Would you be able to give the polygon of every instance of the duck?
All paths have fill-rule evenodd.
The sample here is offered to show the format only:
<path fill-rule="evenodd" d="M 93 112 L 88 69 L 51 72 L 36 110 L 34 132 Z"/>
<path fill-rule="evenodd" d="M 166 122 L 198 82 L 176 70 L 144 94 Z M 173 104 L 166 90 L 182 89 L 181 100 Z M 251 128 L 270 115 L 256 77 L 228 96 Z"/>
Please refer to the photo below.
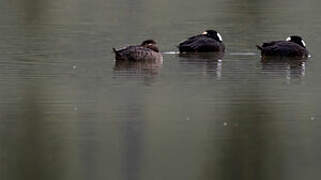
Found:
<path fill-rule="evenodd" d="M 141 61 L 148 62 L 158 62 L 163 60 L 163 58 L 161 54 L 157 45 L 156 41 L 152 39 L 149 39 L 144 41 L 139 45 L 133 45 L 118 49 L 112 48 L 114 53 L 115 53 L 115 57 L 116 61 L 122 61 L 141 62 Z"/>
<path fill-rule="evenodd" d="M 199 52 L 224 52 L 225 50 L 225 45 L 224 45 L 222 37 L 217 31 L 213 30 L 207 30 L 202 33 L 191 37 L 190 37 L 186 40 L 180 43 L 179 42 L 178 48 L 180 53 L 187 53 L 194 52 L 192 53 Z"/>
<path fill-rule="evenodd" d="M 262 58 L 269 57 L 286 57 L 300 59 L 304 59 L 308 57 L 309 57 L 309 53 L 306 47 L 306 45 L 304 41 L 301 36 L 295 35 L 293 35 L 288 37 L 284 42 L 284 40 L 267 42 L 263 43 L 261 46 L 257 45 L 256 47 L 261 51 L 261 54 Z"/>

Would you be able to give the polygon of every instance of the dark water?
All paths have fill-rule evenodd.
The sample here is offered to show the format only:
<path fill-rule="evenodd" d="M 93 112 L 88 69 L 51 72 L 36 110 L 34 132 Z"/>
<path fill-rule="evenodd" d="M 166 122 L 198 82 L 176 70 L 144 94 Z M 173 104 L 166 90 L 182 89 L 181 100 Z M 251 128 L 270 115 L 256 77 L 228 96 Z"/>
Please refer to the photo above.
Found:
<path fill-rule="evenodd" d="M 179 1 L 133 0 L 88 1 L 58 0 L 13 0 L 0 2 L 0 180 L 7 180 L 52 180 L 90 179 L 133 180 L 155 180 L 180 179 L 189 180 L 220 179 L 224 180 L 317 179 L 321 178 L 321 132 L 321 85 L 320 36 L 321 22 L 320 1 L 230 0 Z M 215 29 L 221 33 L 228 49 L 222 61 L 210 61 L 196 57 L 188 58 L 169 53 L 164 54 L 164 63 L 160 65 L 115 66 L 111 48 L 138 43 L 147 38 L 155 38 L 163 52 L 176 51 L 175 45 L 181 40 L 206 29 Z M 269 40 L 284 39 L 290 34 L 299 34 L 303 37 L 313 57 L 301 64 L 276 63 L 262 64 L 254 45 Z"/>

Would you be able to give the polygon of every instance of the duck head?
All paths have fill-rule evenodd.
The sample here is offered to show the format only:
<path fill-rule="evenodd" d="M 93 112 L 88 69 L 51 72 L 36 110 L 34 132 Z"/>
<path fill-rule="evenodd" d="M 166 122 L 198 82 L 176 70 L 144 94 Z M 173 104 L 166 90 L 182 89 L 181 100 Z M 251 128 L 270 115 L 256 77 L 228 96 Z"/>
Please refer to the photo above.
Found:
<path fill-rule="evenodd" d="M 220 42 L 224 41 L 223 40 L 222 37 L 217 31 L 213 30 L 207 30 L 202 33 L 202 34 L 212 38 Z"/>
<path fill-rule="evenodd" d="M 152 40 L 153 39 L 149 39 L 144 41 L 141 43 L 141 46 L 151 49 L 154 51 L 159 52 L 159 49 L 158 49 L 156 41 Z"/>
<path fill-rule="evenodd" d="M 302 38 L 300 36 L 294 35 L 295 36 L 291 36 L 286 39 L 286 41 L 291 42 L 292 42 L 296 43 L 305 48 L 306 48 L 306 45 Z"/>

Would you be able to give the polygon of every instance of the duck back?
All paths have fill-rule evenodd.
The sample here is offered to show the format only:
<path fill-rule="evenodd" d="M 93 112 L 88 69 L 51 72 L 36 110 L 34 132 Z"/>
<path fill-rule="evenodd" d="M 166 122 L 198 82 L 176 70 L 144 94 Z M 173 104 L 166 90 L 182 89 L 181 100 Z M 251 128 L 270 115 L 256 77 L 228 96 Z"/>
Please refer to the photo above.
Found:
<path fill-rule="evenodd" d="M 212 38 L 202 35 L 198 35 L 189 38 L 185 41 L 179 44 L 178 47 L 180 52 L 210 52 L 225 51 L 225 47 L 223 43 L 216 40 Z"/>
<path fill-rule="evenodd" d="M 303 47 L 295 43 L 286 41 L 274 41 L 267 43 L 263 43 L 263 44 L 260 49 L 261 51 L 261 55 L 264 56 L 275 56 L 294 57 L 307 57 L 308 55 L 308 54 L 307 50 Z"/>
<path fill-rule="evenodd" d="M 114 49 L 115 57 L 116 60 L 133 61 L 161 61 L 162 59 L 162 58 L 161 54 L 149 48 L 144 47 L 140 46 L 128 46 L 128 47 L 121 49 L 118 50 Z"/>

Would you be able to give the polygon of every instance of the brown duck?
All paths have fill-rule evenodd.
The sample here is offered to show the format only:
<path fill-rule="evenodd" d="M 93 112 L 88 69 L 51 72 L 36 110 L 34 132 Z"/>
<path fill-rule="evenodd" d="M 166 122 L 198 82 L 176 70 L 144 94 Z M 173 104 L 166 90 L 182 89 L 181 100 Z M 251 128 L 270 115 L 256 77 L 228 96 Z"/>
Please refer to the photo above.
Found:
<path fill-rule="evenodd" d="M 133 45 L 118 49 L 113 48 L 114 54 L 115 52 L 115 57 L 116 61 L 127 61 L 138 62 L 142 61 L 151 62 L 158 62 L 163 60 L 163 58 L 157 46 L 157 43 L 153 40 L 149 39 L 144 41 L 139 45 Z"/>

